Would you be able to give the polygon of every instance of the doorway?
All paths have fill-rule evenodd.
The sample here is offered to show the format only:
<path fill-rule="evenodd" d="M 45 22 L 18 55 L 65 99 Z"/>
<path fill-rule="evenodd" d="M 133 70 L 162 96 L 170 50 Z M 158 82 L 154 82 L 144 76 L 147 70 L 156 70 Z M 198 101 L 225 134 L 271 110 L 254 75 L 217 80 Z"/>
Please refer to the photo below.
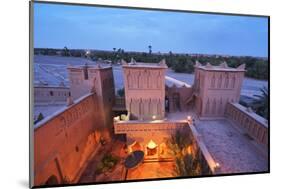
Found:
<path fill-rule="evenodd" d="M 174 110 L 175 111 L 180 111 L 180 97 L 179 93 L 173 93 L 173 104 L 174 108 L 173 106 Z"/>
<path fill-rule="evenodd" d="M 171 111 L 169 109 L 169 99 L 166 95 L 165 98 L 165 111 L 167 112 Z"/>

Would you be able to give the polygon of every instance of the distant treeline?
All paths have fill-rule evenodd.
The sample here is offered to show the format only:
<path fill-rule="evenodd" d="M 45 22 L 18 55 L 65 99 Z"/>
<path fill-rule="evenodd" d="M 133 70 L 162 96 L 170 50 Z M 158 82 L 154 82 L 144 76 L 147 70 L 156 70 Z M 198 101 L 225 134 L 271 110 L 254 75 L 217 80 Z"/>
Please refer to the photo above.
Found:
<path fill-rule="evenodd" d="M 193 54 L 179 54 L 171 52 L 167 53 L 151 53 L 151 47 L 149 52 L 127 52 L 122 49 L 117 49 L 115 48 L 111 51 L 102 51 L 96 50 L 86 51 L 82 49 L 68 49 L 66 46 L 62 49 L 36 48 L 34 51 L 35 54 L 50 55 L 70 56 L 75 57 L 85 57 L 89 58 L 93 60 L 106 60 L 113 63 L 113 64 L 118 63 L 122 59 L 129 62 L 133 58 L 138 62 L 158 62 L 164 58 L 166 59 L 167 66 L 174 70 L 175 72 L 186 73 L 193 73 L 195 61 L 197 60 L 204 65 L 208 62 L 213 65 L 219 65 L 221 62 L 226 61 L 229 67 L 237 67 L 244 63 L 246 66 L 246 76 L 252 78 L 259 79 L 268 80 L 268 60 L 264 58 L 260 58 L 247 56 L 225 56 L 215 55 Z"/>

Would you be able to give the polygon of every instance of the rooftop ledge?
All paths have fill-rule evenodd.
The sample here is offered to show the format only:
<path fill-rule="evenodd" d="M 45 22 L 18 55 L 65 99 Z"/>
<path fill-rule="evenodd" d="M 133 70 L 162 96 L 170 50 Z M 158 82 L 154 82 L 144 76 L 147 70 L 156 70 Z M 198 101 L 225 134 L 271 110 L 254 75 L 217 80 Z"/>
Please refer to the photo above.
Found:
<path fill-rule="evenodd" d="M 195 67 L 197 67 L 197 68 L 209 71 L 228 71 L 239 72 L 243 72 L 247 71 L 245 69 L 245 64 L 242 64 L 236 68 L 229 67 L 227 63 L 226 62 L 222 62 L 220 65 L 216 66 L 212 65 L 209 63 L 208 63 L 204 66 L 198 61 L 196 61 Z"/>
<path fill-rule="evenodd" d="M 167 67 L 165 59 L 162 60 L 158 63 L 151 63 L 137 62 L 132 58 L 130 63 L 125 62 L 127 61 L 121 60 L 122 66 L 124 68 L 148 68 L 161 69 L 165 69 L 169 68 Z"/>
<path fill-rule="evenodd" d="M 114 124 L 128 124 L 132 123 L 136 124 L 151 123 L 155 124 L 156 123 L 188 123 L 188 121 L 186 120 L 172 120 L 164 119 L 162 120 L 122 120 L 118 121 L 114 120 Z"/>
<path fill-rule="evenodd" d="M 251 117 L 257 121 L 257 122 L 261 123 L 264 127 L 268 128 L 268 120 L 267 120 L 264 118 L 260 116 L 254 112 L 249 112 L 246 107 L 243 106 L 238 103 L 231 103 L 232 105 L 241 111 L 246 114 L 250 117 Z"/>

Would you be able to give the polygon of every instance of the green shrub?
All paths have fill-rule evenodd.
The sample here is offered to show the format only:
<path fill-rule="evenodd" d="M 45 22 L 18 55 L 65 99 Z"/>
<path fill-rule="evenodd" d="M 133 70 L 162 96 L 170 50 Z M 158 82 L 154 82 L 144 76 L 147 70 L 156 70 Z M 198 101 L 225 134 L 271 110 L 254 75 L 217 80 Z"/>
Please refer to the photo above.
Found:
<path fill-rule="evenodd" d="M 119 161 L 119 157 L 114 156 L 111 154 L 108 154 L 104 155 L 104 156 L 101 161 L 97 166 L 96 172 L 97 174 L 104 173 L 113 169 Z"/>
<path fill-rule="evenodd" d="M 38 116 L 37 120 L 34 121 L 34 124 L 36 124 L 42 120 L 44 119 L 44 117 L 42 113 L 40 112 Z"/>

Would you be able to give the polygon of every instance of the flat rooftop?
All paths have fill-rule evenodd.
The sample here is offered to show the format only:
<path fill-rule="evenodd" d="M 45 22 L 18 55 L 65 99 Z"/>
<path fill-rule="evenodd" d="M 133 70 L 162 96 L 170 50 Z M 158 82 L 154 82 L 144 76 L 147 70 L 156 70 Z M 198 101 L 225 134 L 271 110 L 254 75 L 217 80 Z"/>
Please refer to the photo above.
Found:
<path fill-rule="evenodd" d="M 51 117 L 57 114 L 56 113 L 56 112 L 66 107 L 67 107 L 65 102 L 60 104 L 34 104 L 34 116 L 37 117 L 41 112 L 43 115 L 45 120 L 47 117 Z"/>
<path fill-rule="evenodd" d="M 258 149 L 255 145 L 255 141 L 243 133 L 239 131 L 226 119 L 219 120 L 196 120 L 195 125 L 196 129 L 201 136 L 208 150 L 216 162 L 220 163 L 221 173 L 228 173 L 263 172 L 268 171 L 268 158 L 263 155 Z"/>
<path fill-rule="evenodd" d="M 168 76 L 165 76 L 165 84 L 169 87 L 174 87 L 172 86 L 181 87 L 186 87 L 190 88 L 192 86 L 184 82 Z"/>

